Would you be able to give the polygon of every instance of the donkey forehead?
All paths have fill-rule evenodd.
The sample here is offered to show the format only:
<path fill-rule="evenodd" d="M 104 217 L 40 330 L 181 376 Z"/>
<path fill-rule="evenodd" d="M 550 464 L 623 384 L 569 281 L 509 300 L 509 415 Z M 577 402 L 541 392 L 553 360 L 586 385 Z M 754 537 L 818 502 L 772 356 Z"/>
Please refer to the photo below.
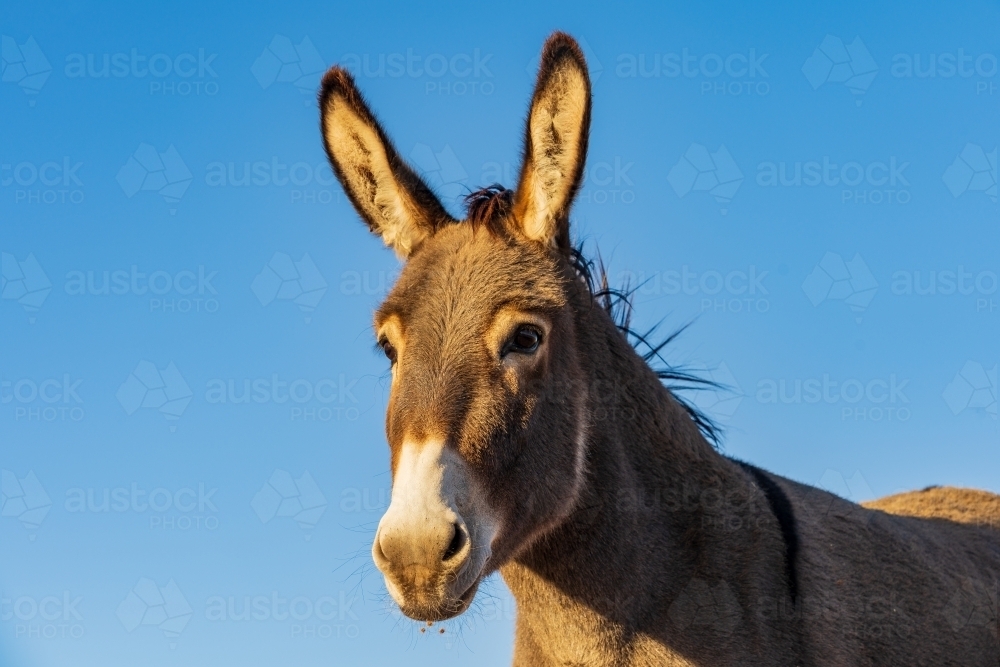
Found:
<path fill-rule="evenodd" d="M 486 327 L 500 310 L 509 309 L 552 314 L 567 303 L 563 278 L 556 260 L 543 248 L 533 242 L 501 238 L 487 230 L 464 223 L 450 225 L 436 232 L 407 262 L 391 292 L 375 314 L 376 330 L 388 319 L 395 317 L 404 329 L 429 328 L 441 332 L 458 327 Z"/>

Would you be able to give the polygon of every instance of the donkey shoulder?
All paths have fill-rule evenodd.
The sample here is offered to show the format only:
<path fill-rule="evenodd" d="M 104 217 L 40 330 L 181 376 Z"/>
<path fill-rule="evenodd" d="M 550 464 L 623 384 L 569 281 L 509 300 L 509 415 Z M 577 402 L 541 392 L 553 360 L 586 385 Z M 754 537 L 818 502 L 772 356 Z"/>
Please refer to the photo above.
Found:
<path fill-rule="evenodd" d="M 879 510 L 891 514 L 921 518 L 931 518 L 944 519 L 958 523 L 971 524 L 1000 530 L 1000 495 L 980 490 L 945 486 L 932 486 L 922 490 L 900 493 L 862 503 L 865 508 Z"/>

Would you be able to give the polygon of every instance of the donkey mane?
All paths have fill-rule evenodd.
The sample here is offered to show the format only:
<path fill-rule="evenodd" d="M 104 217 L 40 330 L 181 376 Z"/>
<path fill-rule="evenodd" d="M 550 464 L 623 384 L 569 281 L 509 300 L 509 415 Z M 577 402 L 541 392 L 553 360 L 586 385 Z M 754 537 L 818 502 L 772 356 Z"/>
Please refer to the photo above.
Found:
<path fill-rule="evenodd" d="M 510 235 L 506 225 L 507 217 L 512 213 L 514 192 L 497 183 L 490 185 L 469 193 L 464 199 L 467 209 L 466 219 L 475 228 L 485 228 L 502 237 Z"/>
<path fill-rule="evenodd" d="M 569 262 L 580 279 L 585 283 L 594 302 L 606 312 L 624 337 L 670 391 L 673 397 L 695 423 L 704 437 L 712 443 L 716 449 L 721 449 L 722 429 L 716 422 L 680 393 L 684 391 L 722 390 L 729 389 L 721 384 L 700 376 L 692 368 L 672 365 L 660 353 L 686 330 L 690 323 L 684 324 L 667 335 L 658 337 L 659 323 L 642 332 L 632 327 L 633 306 L 632 297 L 639 286 L 626 285 L 615 287 L 610 285 L 608 271 L 598 251 L 596 259 L 587 258 L 582 243 L 570 249 Z M 496 183 L 468 193 L 464 198 L 467 222 L 475 228 L 483 228 L 502 238 L 510 236 L 506 222 L 513 209 L 514 191 Z"/>

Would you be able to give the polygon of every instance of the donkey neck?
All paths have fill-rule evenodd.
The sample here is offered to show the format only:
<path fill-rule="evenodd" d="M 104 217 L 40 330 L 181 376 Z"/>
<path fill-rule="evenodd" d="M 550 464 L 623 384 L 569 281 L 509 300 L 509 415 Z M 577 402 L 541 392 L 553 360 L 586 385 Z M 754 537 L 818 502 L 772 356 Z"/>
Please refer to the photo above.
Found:
<path fill-rule="evenodd" d="M 669 651 L 670 639 L 662 637 L 671 603 L 696 579 L 713 587 L 723 580 L 740 600 L 742 593 L 759 594 L 760 582 L 748 582 L 753 591 L 737 590 L 746 582 L 734 580 L 731 567 L 754 559 L 761 545 L 756 536 L 727 534 L 727 522 L 749 524 L 751 515 L 760 517 L 764 501 L 746 473 L 736 464 L 716 452 L 683 409 L 601 309 L 595 306 L 578 311 L 578 334 L 590 381 L 587 477 L 574 513 L 562 524 L 539 539 L 501 570 L 518 603 L 518 636 L 534 635 L 539 644 L 553 647 L 552 636 L 565 635 L 563 658 L 572 659 L 577 650 L 602 653 L 601 647 L 616 646 L 618 651 L 635 651 L 635 637 L 657 637 L 656 651 Z M 762 557 L 780 563 L 780 545 L 770 540 L 773 553 Z"/>

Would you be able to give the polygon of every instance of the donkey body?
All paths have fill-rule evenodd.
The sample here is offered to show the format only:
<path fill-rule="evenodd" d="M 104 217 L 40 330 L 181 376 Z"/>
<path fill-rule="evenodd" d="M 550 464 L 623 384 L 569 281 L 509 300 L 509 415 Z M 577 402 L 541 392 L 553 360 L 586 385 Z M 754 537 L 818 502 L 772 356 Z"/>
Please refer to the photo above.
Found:
<path fill-rule="evenodd" d="M 590 85 L 582 53 L 570 37 L 557 33 L 546 43 L 527 125 L 523 166 L 516 191 L 489 189 L 472 197 L 467 221 L 455 221 L 395 150 L 345 71 L 335 67 L 324 78 L 320 101 L 325 145 L 334 170 L 365 223 L 406 261 L 399 280 L 374 317 L 377 337 L 393 367 L 386 426 L 393 477 L 393 498 L 374 539 L 373 557 L 402 612 L 418 620 L 441 620 L 466 612 L 483 577 L 499 570 L 518 603 L 515 665 L 998 665 L 999 659 L 997 600 L 1000 572 L 1000 497 L 982 492 L 936 489 L 875 501 L 872 510 L 722 456 L 602 308 L 570 245 L 569 210 L 581 179 L 589 129 Z"/>

